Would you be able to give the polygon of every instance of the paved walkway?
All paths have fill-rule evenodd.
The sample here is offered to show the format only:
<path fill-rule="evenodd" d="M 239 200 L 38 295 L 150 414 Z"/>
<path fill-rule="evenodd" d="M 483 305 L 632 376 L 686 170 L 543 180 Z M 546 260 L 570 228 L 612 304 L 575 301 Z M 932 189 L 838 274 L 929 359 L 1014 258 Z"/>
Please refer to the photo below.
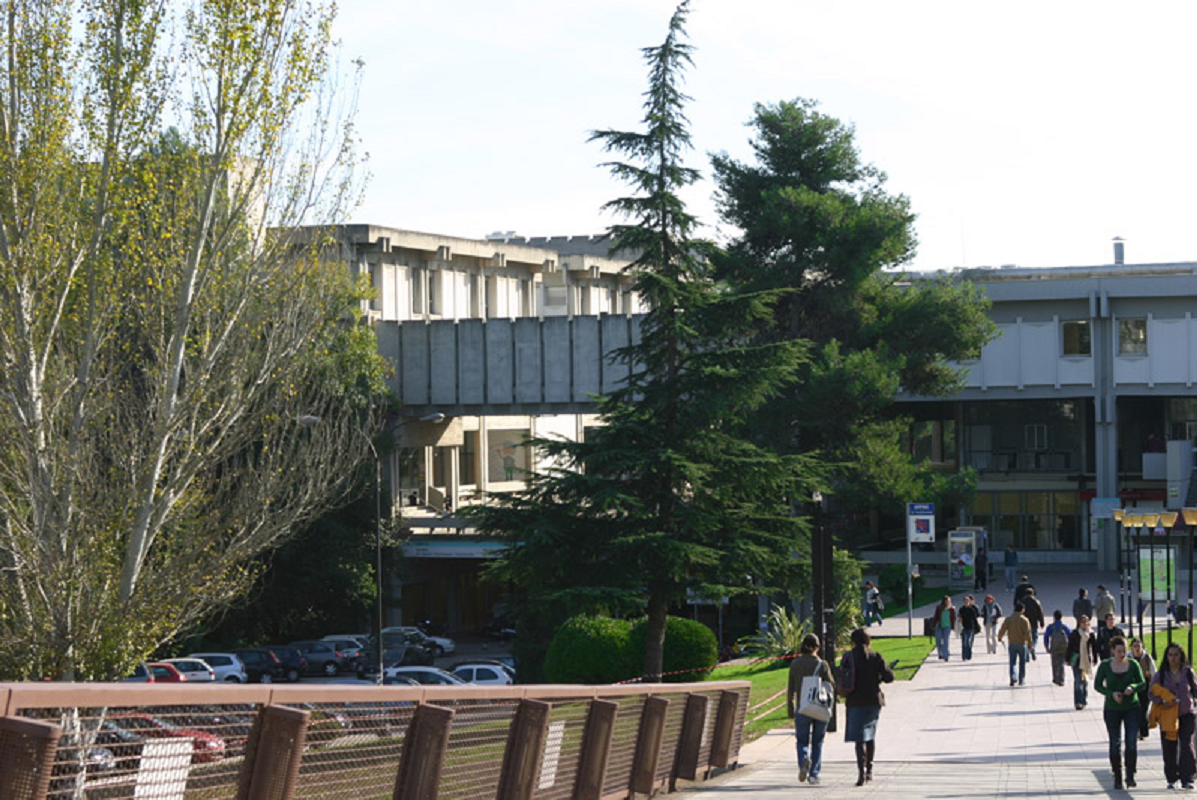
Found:
<path fill-rule="evenodd" d="M 959 661 L 959 639 L 953 639 L 951 661 L 939 662 L 933 650 L 913 680 L 886 686 L 887 703 L 880 722 L 873 782 L 857 789 L 853 745 L 844 742 L 842 732 L 826 736 L 821 786 L 798 785 L 794 738 L 790 729 L 778 729 L 743 748 L 740 762 L 746 766 L 706 784 L 695 785 L 683 795 L 708 800 L 751 797 L 755 800 L 801 797 L 1040 797 L 1113 794 L 1101 708 L 1103 698 L 1091 690 L 1089 707 L 1082 711 L 1074 710 L 1070 673 L 1063 688 L 1051 684 L 1050 659 L 1040 650 L 1038 659 L 1028 663 L 1027 686 L 1010 688 L 1007 654 L 986 654 L 983 639 L 971 662 Z M 1093 593 L 1098 582 L 1117 592 L 1116 574 L 1062 573 L 1031 576 L 1048 614 L 1060 607 L 1070 624 L 1071 600 L 1083 584 Z M 1157 730 L 1139 745 L 1138 796 L 1167 795 Z M 905 618 L 885 622 L 884 632 L 906 634 Z M 1007 611 L 1012 603 L 1003 581 L 995 596 Z M 922 618 L 931 615 L 930 608 L 915 611 L 920 634 Z M 1186 629 L 1177 637 L 1184 642 Z"/>

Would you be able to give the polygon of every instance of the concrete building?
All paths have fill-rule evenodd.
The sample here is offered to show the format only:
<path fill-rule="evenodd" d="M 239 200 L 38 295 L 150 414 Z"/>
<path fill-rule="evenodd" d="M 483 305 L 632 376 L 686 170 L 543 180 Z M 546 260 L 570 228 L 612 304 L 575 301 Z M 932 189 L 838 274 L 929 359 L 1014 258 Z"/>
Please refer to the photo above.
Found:
<path fill-rule="evenodd" d="M 1119 240 L 1114 264 L 1090 267 L 969 269 L 921 276 L 914 280 L 968 280 L 980 287 L 993 303 L 991 317 L 1001 332 L 967 368 L 966 388 L 949 399 L 901 396 L 901 409 L 918 420 L 910 434 L 913 451 L 952 469 L 969 466 L 978 472 L 978 493 L 955 522 L 986 527 L 994 554 L 1012 543 L 1023 555 L 1023 562 L 1114 568 L 1118 549 L 1109 507 L 1177 508 L 1194 503 L 1189 491 L 1197 429 L 1197 319 L 1197 263 L 1124 264 Z"/>

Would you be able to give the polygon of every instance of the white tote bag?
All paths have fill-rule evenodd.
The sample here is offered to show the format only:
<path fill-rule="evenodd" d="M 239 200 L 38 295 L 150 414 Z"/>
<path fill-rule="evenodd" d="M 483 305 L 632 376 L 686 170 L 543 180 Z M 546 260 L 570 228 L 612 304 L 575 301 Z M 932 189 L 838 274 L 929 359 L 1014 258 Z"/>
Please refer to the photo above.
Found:
<path fill-rule="evenodd" d="M 825 722 L 830 720 L 832 713 L 832 703 L 834 703 L 834 690 L 830 683 L 821 679 L 816 675 L 804 677 L 800 687 L 799 706 L 798 713 L 812 719 Z"/>

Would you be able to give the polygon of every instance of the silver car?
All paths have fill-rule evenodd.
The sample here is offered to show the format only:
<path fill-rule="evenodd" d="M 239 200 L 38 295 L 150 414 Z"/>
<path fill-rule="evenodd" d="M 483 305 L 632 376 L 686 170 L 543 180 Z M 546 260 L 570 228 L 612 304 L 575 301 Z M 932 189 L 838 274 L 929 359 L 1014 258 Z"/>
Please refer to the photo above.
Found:
<path fill-rule="evenodd" d="M 210 666 L 214 672 L 215 680 L 236 683 L 248 683 L 248 676 L 244 664 L 236 654 L 230 653 L 195 653 L 187 655 L 187 659 L 198 659 Z"/>

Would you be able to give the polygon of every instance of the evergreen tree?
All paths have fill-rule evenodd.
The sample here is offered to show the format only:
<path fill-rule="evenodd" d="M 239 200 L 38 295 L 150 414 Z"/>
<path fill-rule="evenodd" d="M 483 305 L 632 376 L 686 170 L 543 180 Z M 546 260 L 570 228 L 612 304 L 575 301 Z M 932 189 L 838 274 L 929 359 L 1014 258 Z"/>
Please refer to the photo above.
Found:
<path fill-rule="evenodd" d="M 812 341 L 812 355 L 789 392 L 772 402 L 767 413 L 758 415 L 758 436 L 791 452 L 820 453 L 837 467 L 837 494 L 852 498 L 850 510 L 865 511 L 871 505 L 893 507 L 914 499 L 958 499 L 971 489 L 971 474 L 946 475 L 913 461 L 903 444 L 911 423 L 893 412 L 898 389 L 925 396 L 941 396 L 956 390 L 962 377 L 946 362 L 975 356 L 994 332 L 984 297 L 971 284 L 929 280 L 907 285 L 896 270 L 915 253 L 914 217 L 907 197 L 886 192 L 884 173 L 860 159 L 852 127 L 819 112 L 815 102 L 800 100 L 757 106 L 753 122 L 755 163 L 743 164 L 722 153 L 713 157 L 721 216 L 740 233 L 716 260 L 718 276 L 739 290 L 789 289 L 778 304 L 773 333 L 779 340 L 799 337 Z"/>
<path fill-rule="evenodd" d="M 681 76 L 691 61 L 692 47 L 684 42 L 688 3 L 682 3 L 673 15 L 665 42 L 643 50 L 649 69 L 642 131 L 597 131 L 591 137 L 627 160 L 604 164 L 634 191 L 606 205 L 629 221 L 611 228 L 613 250 L 639 254 L 631 266 L 637 290 L 649 306 L 636 341 L 617 355 L 632 367 L 625 387 L 596 401 L 604 424 L 588 431 L 584 442 L 539 440 L 533 443 L 554 466 L 529 478 L 528 488 L 478 512 L 482 529 L 509 536 L 510 544 L 494 573 L 518 586 L 521 637 L 540 638 L 568 615 L 590 611 L 647 613 L 647 644 L 642 675 L 652 681 L 661 676 L 666 615 L 671 604 L 684 602 L 688 588 L 713 597 L 752 590 L 752 583 L 766 581 L 803 545 L 804 521 L 790 513 L 794 500 L 809 495 L 815 472 L 803 457 L 781 457 L 744 439 L 739 433 L 758 408 L 793 380 L 806 348 L 792 339 L 760 343 L 758 332 L 771 318 L 778 293 L 769 291 L 738 296 L 718 291 L 711 274 L 708 247 L 694 237 L 697 224 L 677 193 L 699 176 L 682 161 L 691 146 Z"/>

